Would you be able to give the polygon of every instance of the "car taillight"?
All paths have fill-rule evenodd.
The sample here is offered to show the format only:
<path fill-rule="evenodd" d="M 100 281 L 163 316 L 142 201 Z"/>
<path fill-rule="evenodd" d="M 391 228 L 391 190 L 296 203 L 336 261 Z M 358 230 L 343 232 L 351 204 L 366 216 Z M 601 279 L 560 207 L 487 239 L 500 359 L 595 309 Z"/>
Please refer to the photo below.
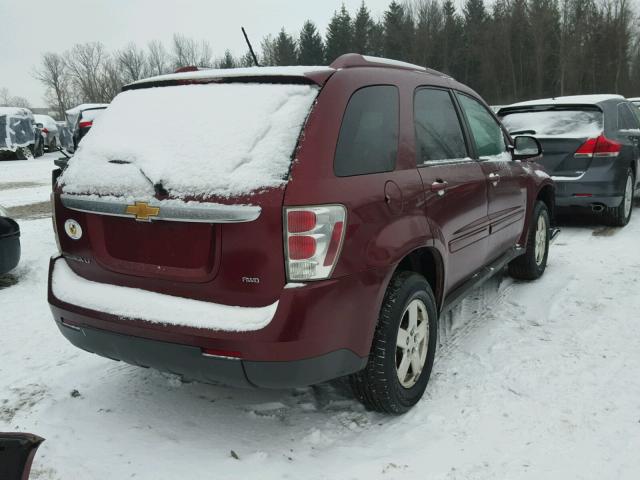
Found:
<path fill-rule="evenodd" d="M 589 139 L 581 145 L 573 156 L 586 158 L 599 157 L 616 157 L 619 155 L 622 145 L 619 143 L 609 139 L 602 135 L 598 137 Z"/>
<path fill-rule="evenodd" d="M 48 134 L 49 132 L 47 128 L 43 128 L 42 131 L 42 133 Z"/>
<path fill-rule="evenodd" d="M 341 205 L 325 205 L 323 206 L 285 208 L 285 253 L 288 279 L 292 281 L 318 280 L 328 278 L 331 274 L 337 261 L 344 238 L 346 215 L 346 208 Z"/>
<path fill-rule="evenodd" d="M 79 123 L 79 128 L 86 128 L 91 127 L 93 122 L 91 121 L 82 121 L 80 122 Z"/>

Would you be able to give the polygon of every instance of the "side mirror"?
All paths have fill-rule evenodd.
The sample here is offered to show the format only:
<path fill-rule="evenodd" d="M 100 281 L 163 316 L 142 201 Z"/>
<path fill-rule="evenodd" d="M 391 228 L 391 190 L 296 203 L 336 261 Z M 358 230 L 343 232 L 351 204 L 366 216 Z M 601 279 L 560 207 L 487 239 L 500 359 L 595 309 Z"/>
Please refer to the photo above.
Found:
<path fill-rule="evenodd" d="M 542 153 L 542 148 L 540 143 L 535 137 L 529 136 L 516 136 L 514 140 L 513 158 L 517 160 L 524 160 L 534 158 L 540 156 Z"/>
<path fill-rule="evenodd" d="M 40 129 L 44 128 L 44 125 L 41 123 L 36 123 L 36 127 L 40 128 Z"/>

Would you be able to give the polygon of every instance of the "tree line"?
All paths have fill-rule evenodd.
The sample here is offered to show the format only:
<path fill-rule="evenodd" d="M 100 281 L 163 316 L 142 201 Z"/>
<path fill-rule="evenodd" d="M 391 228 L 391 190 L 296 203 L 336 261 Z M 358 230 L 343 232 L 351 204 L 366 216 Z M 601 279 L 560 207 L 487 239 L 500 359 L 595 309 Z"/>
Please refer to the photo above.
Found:
<path fill-rule="evenodd" d="M 496 0 L 491 3 L 480 0 L 465 0 L 460 11 L 452 0 L 418 0 L 402 3 L 393 0 L 380 16 L 374 17 L 364 1 L 354 13 L 343 6 L 334 13 L 323 36 L 312 20 L 307 20 L 297 34 L 291 34 L 283 28 L 276 35 L 269 35 L 260 42 L 258 56 L 260 65 L 328 65 L 341 54 L 354 52 L 406 61 L 441 71 L 472 87 L 491 103 L 502 104 L 536 97 L 594 93 L 618 93 L 629 96 L 640 96 L 640 32 L 637 14 L 630 0 Z M 50 106 L 61 113 L 75 104 L 86 102 L 109 102 L 125 84 L 146 77 L 171 72 L 179 67 L 193 65 L 220 68 L 230 68 L 254 65 L 250 52 L 236 58 L 228 49 L 221 58 L 214 58 L 212 44 L 175 34 L 169 47 L 158 41 L 152 41 L 142 48 L 132 43 L 120 50 L 109 53 L 100 42 L 80 44 L 63 53 L 45 53 L 34 73 L 46 88 L 46 98 Z"/>

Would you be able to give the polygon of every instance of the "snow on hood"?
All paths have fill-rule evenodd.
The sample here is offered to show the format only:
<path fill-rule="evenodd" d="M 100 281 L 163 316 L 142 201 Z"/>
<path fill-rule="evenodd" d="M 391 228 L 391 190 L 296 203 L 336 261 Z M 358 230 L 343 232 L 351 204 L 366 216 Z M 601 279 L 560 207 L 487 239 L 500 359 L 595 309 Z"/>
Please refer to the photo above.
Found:
<path fill-rule="evenodd" d="M 319 90 L 316 86 L 302 85 L 226 83 L 220 84 L 169 86 L 125 91 L 117 96 L 84 139 L 61 178 L 64 192 L 149 198 L 154 195 L 153 184 L 160 183 L 175 198 L 244 195 L 262 189 L 284 184 L 300 132 Z"/>

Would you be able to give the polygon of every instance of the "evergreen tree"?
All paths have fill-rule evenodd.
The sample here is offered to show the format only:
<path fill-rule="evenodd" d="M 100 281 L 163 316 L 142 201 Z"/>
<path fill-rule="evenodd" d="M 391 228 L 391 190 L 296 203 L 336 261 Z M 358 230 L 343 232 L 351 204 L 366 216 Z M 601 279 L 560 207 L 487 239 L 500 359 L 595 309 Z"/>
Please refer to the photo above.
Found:
<path fill-rule="evenodd" d="M 416 9 L 416 27 L 414 44 L 415 48 L 413 62 L 431 68 L 441 68 L 442 63 L 443 33 L 444 16 L 438 0 L 427 0 L 418 3 Z"/>
<path fill-rule="evenodd" d="M 441 68 L 443 72 L 453 75 L 455 77 L 460 78 L 463 69 L 460 61 L 462 45 L 463 30 L 462 21 L 456 10 L 455 6 L 452 0 L 445 0 L 442 6 L 443 23 L 441 61 Z"/>
<path fill-rule="evenodd" d="M 325 54 L 327 64 L 331 63 L 342 54 L 351 53 L 353 37 L 351 17 L 343 3 L 339 12 L 335 12 L 327 28 L 326 39 L 326 47 Z"/>
<path fill-rule="evenodd" d="M 232 54 L 231 54 L 230 50 L 227 49 L 224 54 L 224 55 L 220 61 L 219 60 L 218 68 L 225 69 L 235 68 L 238 66 L 236 61 Z"/>
<path fill-rule="evenodd" d="M 363 0 L 359 9 L 353 22 L 353 38 L 352 51 L 355 53 L 365 54 L 366 55 L 371 54 L 371 31 L 373 26 L 373 22 L 371 18 L 370 13 Z"/>
<path fill-rule="evenodd" d="M 488 85 L 483 76 L 486 66 L 482 61 L 487 57 L 486 53 L 487 47 L 487 14 L 483 0 L 466 0 L 463 7 L 464 45 L 463 54 L 465 67 L 462 82 L 467 83 L 472 82 L 477 88 L 481 89 Z"/>
<path fill-rule="evenodd" d="M 393 0 L 384 14 L 384 56 L 393 59 L 410 61 L 413 41 L 413 20 L 407 13 L 402 5 Z"/>
<path fill-rule="evenodd" d="M 275 41 L 275 50 L 274 55 L 275 65 L 282 66 L 295 65 L 297 62 L 297 49 L 295 41 L 292 36 L 288 35 L 283 27 Z"/>
<path fill-rule="evenodd" d="M 314 23 L 309 20 L 307 20 L 304 24 L 299 37 L 298 64 L 303 65 L 323 65 L 325 60 L 324 47 L 322 39 Z"/>
<path fill-rule="evenodd" d="M 381 57 L 384 56 L 384 26 L 382 22 L 373 22 L 370 30 L 369 41 L 369 50 L 373 56 Z"/>

